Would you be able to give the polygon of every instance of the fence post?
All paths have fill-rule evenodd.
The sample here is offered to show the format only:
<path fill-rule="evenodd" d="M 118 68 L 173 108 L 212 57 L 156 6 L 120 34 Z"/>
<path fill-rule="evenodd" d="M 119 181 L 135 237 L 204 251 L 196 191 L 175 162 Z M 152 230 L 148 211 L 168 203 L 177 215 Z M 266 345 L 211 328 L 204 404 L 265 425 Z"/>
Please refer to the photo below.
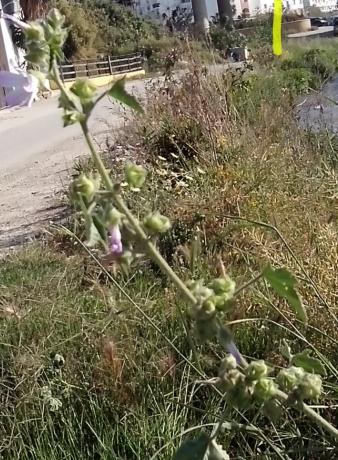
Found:
<path fill-rule="evenodd" d="M 62 63 L 60 63 L 59 68 L 60 76 L 63 83 L 64 81 L 63 68 Z"/>
<path fill-rule="evenodd" d="M 110 55 L 106 56 L 108 57 L 108 63 L 109 67 L 110 75 L 113 75 L 113 71 L 111 61 Z"/>

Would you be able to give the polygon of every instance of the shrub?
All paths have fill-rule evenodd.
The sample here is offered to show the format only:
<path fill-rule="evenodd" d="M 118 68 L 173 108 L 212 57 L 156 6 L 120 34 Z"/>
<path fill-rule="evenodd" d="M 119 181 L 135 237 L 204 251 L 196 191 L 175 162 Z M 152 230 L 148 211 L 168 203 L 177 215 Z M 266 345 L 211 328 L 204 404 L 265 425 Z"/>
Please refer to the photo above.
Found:
<path fill-rule="evenodd" d="M 220 26 L 215 25 L 210 28 L 210 37 L 213 45 L 217 50 L 221 51 L 225 51 L 232 48 L 245 46 L 247 44 L 247 40 L 245 36 L 236 30 L 230 31 L 225 28 Z"/>
<path fill-rule="evenodd" d="M 142 43 L 148 40 L 158 40 L 160 37 L 160 30 L 157 25 L 136 15 L 129 9 L 113 2 L 109 2 L 105 0 L 100 0 L 93 2 L 86 0 L 79 2 L 72 0 L 51 0 L 52 6 L 57 7 L 66 18 L 66 24 L 70 29 L 70 33 L 66 42 L 64 51 L 67 58 L 89 58 L 95 56 L 99 53 L 105 53 L 118 54 L 132 52 L 142 47 Z"/>
<path fill-rule="evenodd" d="M 314 76 L 313 82 L 317 86 L 325 80 L 332 77 L 335 73 L 337 69 L 338 63 L 336 56 L 332 56 L 331 50 L 325 50 L 317 48 L 313 49 L 307 49 L 295 53 L 283 61 L 281 67 L 283 70 L 292 69 L 308 69 Z"/>

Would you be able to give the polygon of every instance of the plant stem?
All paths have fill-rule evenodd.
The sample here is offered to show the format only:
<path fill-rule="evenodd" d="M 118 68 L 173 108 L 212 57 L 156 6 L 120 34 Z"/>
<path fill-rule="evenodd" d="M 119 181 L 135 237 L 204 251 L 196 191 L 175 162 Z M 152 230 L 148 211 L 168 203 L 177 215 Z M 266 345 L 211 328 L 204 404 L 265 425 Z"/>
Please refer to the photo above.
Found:
<path fill-rule="evenodd" d="M 314 421 L 315 421 L 317 425 L 322 427 L 325 430 L 338 442 L 338 429 L 337 429 L 309 406 L 303 402 L 297 402 L 297 408 Z M 282 391 L 278 389 L 276 397 L 280 400 L 284 402 L 288 401 L 288 395 Z"/>
<path fill-rule="evenodd" d="M 177 275 L 158 251 L 155 245 L 151 242 L 141 226 L 137 218 L 136 219 L 125 203 L 120 195 L 116 193 L 112 182 L 104 165 L 100 156 L 97 152 L 94 145 L 85 122 L 81 124 L 84 135 L 90 150 L 95 164 L 104 182 L 106 187 L 111 193 L 116 205 L 119 209 L 126 217 L 133 228 L 136 234 L 145 246 L 148 253 L 161 269 L 172 281 L 185 296 L 187 300 L 193 304 L 197 302 L 195 298 L 191 292 L 181 279 Z"/>
<path fill-rule="evenodd" d="M 81 125 L 82 130 L 96 166 L 103 180 L 108 191 L 110 191 L 116 206 L 120 212 L 125 215 L 135 232 L 137 236 L 142 242 L 149 255 L 162 271 L 185 296 L 188 301 L 193 304 L 197 302 L 194 296 L 181 279 L 180 279 L 167 262 L 161 255 L 154 244 L 151 242 L 141 226 L 138 220 L 132 213 L 124 202 L 120 194 L 116 193 L 112 182 L 100 156 L 96 150 L 91 137 L 89 133 L 86 121 L 84 121 Z M 178 306 L 178 311 L 188 339 L 189 345 L 193 353 L 197 367 L 199 363 L 196 347 L 194 343 L 186 320 L 181 309 Z"/>

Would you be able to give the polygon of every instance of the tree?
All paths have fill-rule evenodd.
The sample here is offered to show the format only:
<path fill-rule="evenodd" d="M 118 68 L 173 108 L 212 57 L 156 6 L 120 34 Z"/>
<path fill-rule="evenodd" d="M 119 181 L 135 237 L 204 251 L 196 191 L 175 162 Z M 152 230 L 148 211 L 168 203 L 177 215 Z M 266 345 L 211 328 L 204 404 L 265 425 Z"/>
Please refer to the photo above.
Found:
<path fill-rule="evenodd" d="M 43 16 L 48 9 L 50 4 L 49 0 L 20 0 L 20 4 L 23 14 L 25 20 L 33 20 Z"/>

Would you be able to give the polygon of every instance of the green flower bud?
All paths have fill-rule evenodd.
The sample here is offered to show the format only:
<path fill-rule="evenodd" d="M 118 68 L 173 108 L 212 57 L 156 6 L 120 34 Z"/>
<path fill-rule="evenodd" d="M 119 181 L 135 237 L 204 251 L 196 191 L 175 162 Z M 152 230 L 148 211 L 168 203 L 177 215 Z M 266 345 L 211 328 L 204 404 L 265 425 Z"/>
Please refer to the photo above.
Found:
<path fill-rule="evenodd" d="M 190 281 L 187 281 L 186 285 L 193 293 L 194 291 L 194 290 L 202 286 L 203 284 L 203 280 L 189 280 Z"/>
<path fill-rule="evenodd" d="M 277 386 L 272 379 L 268 378 L 261 378 L 256 384 L 254 388 L 254 395 L 259 399 L 263 400 L 267 400 L 273 398 L 276 394 L 277 390 Z"/>
<path fill-rule="evenodd" d="M 197 287 L 192 291 L 194 295 L 199 303 L 202 302 L 202 303 L 208 299 L 213 295 L 213 291 L 205 286 L 201 285 Z"/>
<path fill-rule="evenodd" d="M 224 375 L 219 377 L 222 379 L 222 383 L 225 390 L 225 391 L 229 391 L 230 390 L 240 382 L 244 381 L 243 380 L 243 376 L 238 369 L 229 369 Z"/>
<path fill-rule="evenodd" d="M 117 225 L 119 226 L 121 224 L 121 220 L 124 215 L 121 213 L 115 208 L 110 208 L 108 212 L 107 213 L 105 221 L 108 226 L 113 226 L 113 227 Z"/>
<path fill-rule="evenodd" d="M 146 177 L 146 170 L 142 166 L 134 164 L 128 163 L 125 169 L 125 177 L 128 184 L 131 188 L 136 189 L 140 189 L 143 185 L 145 181 Z"/>
<path fill-rule="evenodd" d="M 237 363 L 236 358 L 232 355 L 228 355 L 222 360 L 219 371 L 219 377 L 221 378 L 225 378 L 225 375 L 231 370 L 237 369 Z"/>
<path fill-rule="evenodd" d="M 223 278 L 217 278 L 211 281 L 209 285 L 210 288 L 214 290 L 215 294 L 228 294 L 228 299 L 230 299 L 233 295 L 235 291 L 235 289 L 236 283 L 229 277 L 227 276 Z"/>
<path fill-rule="evenodd" d="M 211 300 L 213 301 L 218 311 L 226 312 L 231 310 L 234 304 L 228 297 L 228 293 L 222 293 L 224 294 L 217 295 L 213 295 Z"/>
<path fill-rule="evenodd" d="M 168 231 L 170 229 L 171 225 L 169 219 L 166 217 L 157 212 L 150 214 L 145 218 L 144 223 L 145 228 L 153 234 L 164 233 Z"/>
<path fill-rule="evenodd" d="M 259 380 L 265 377 L 268 373 L 268 368 L 264 361 L 265 360 L 260 360 L 256 361 L 253 361 L 250 363 L 245 371 L 246 377 L 247 375 L 248 380 L 252 381 Z"/>
<path fill-rule="evenodd" d="M 286 369 L 281 369 L 277 376 L 276 381 L 282 390 L 288 393 L 294 390 L 299 384 L 305 374 L 305 372 L 302 368 L 293 366 Z"/>
<path fill-rule="evenodd" d="M 87 177 L 85 174 L 81 174 L 74 182 L 74 188 L 75 192 L 81 193 L 88 201 L 91 201 L 95 194 L 97 190 L 97 182 L 95 179 Z"/>
<path fill-rule="evenodd" d="M 70 90 L 72 93 L 79 97 L 80 101 L 85 103 L 91 100 L 94 95 L 96 91 L 96 87 L 90 80 L 86 79 L 77 79 L 71 87 Z"/>
<path fill-rule="evenodd" d="M 84 121 L 85 117 L 82 113 L 76 110 L 65 110 L 63 115 L 64 127 L 66 127 L 70 125 Z"/>
<path fill-rule="evenodd" d="M 52 51 L 58 55 L 58 56 L 62 56 L 62 47 L 67 37 L 68 33 L 68 31 L 60 28 L 61 29 L 56 29 L 50 25 L 45 23 L 44 28 L 45 38 Z"/>
<path fill-rule="evenodd" d="M 322 380 L 320 376 L 315 374 L 306 373 L 301 380 L 298 387 L 298 392 L 302 399 L 317 400 L 321 394 L 322 390 Z"/>
<path fill-rule="evenodd" d="M 49 58 L 49 53 L 47 47 L 40 46 L 40 45 L 37 46 L 33 45 L 35 46 L 30 46 L 29 45 L 27 55 L 26 53 L 25 58 L 28 62 L 41 66 L 46 66 L 48 62 Z"/>
<path fill-rule="evenodd" d="M 30 27 L 28 27 L 24 32 L 27 45 L 30 41 L 39 42 L 43 42 L 45 39 L 44 28 L 38 23 L 31 23 Z"/>
<path fill-rule="evenodd" d="M 213 302 L 209 300 L 207 300 L 203 303 L 201 311 L 206 317 L 210 317 L 214 315 L 216 310 Z"/>
<path fill-rule="evenodd" d="M 64 25 L 65 19 L 65 18 L 57 9 L 53 8 L 49 13 L 47 17 L 47 23 L 54 28 L 60 28 Z"/>

